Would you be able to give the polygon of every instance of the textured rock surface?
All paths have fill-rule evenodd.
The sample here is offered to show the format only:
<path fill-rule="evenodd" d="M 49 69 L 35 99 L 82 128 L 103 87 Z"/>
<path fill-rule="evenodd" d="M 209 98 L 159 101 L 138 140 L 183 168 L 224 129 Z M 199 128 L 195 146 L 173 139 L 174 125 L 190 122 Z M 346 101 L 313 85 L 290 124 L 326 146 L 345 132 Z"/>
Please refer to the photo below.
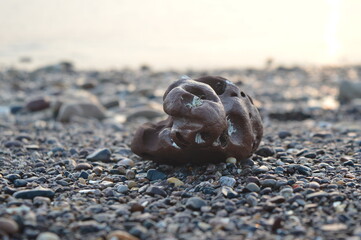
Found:
<path fill-rule="evenodd" d="M 199 164 L 210 162 L 223 162 L 229 157 L 235 157 L 238 161 L 242 161 L 249 157 L 257 148 L 262 138 L 263 128 L 260 115 L 251 98 L 230 81 L 221 77 L 208 76 L 193 80 L 188 78 L 179 80 L 170 85 L 164 95 L 164 111 L 169 115 L 168 119 L 155 124 L 147 123 L 140 127 L 135 135 L 131 147 L 133 152 L 146 159 L 168 164 L 184 164 L 189 162 Z"/>

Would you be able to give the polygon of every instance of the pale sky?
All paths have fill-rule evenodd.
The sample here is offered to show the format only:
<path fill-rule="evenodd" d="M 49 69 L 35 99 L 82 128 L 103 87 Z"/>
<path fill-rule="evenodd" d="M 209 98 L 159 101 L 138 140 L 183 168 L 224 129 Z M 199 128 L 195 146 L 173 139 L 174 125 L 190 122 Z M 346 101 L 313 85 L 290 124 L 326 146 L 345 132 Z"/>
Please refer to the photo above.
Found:
<path fill-rule="evenodd" d="M 18 60 L 22 57 L 32 57 L 32 66 L 72 59 L 79 68 L 106 68 L 137 67 L 144 63 L 159 69 L 170 68 L 197 68 L 262 66 L 267 58 L 272 57 L 277 63 L 289 65 L 296 64 L 326 64 L 361 63 L 361 28 L 357 25 L 361 24 L 361 0 L 304 0 L 300 1 L 280 0 L 221 0 L 99 0 L 0 0 L 0 65 L 20 64 Z"/>

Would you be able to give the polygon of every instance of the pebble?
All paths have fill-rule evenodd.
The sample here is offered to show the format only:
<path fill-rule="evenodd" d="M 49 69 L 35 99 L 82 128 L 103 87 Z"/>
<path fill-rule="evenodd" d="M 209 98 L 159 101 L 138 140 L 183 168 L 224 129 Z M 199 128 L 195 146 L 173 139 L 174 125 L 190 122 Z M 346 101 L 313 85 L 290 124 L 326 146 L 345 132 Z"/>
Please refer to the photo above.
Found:
<path fill-rule="evenodd" d="M 158 187 L 152 186 L 151 186 L 147 188 L 146 193 L 153 196 L 156 195 L 163 196 L 161 197 L 166 197 L 167 195 L 167 193 L 162 189 Z"/>
<path fill-rule="evenodd" d="M 313 182 L 309 182 L 308 185 L 309 188 L 317 189 L 320 188 L 320 184 L 316 182 L 312 181 Z"/>
<path fill-rule="evenodd" d="M 226 159 L 226 163 L 236 164 L 237 163 L 237 159 L 233 157 L 229 157 Z"/>
<path fill-rule="evenodd" d="M 140 239 L 124 231 L 118 230 L 117 230 L 109 233 L 106 238 L 108 240 L 138 240 Z"/>
<path fill-rule="evenodd" d="M 93 162 L 97 161 L 104 162 L 109 162 L 111 157 L 111 151 L 109 149 L 105 148 L 104 149 L 100 149 L 95 151 L 89 155 L 88 155 L 86 159 Z"/>
<path fill-rule="evenodd" d="M 202 198 L 196 197 L 192 197 L 188 199 L 186 203 L 186 207 L 196 211 L 200 210 L 203 206 L 207 206 L 206 200 L 205 202 Z"/>
<path fill-rule="evenodd" d="M 255 183 L 251 182 L 247 184 L 245 188 L 249 191 L 252 192 L 258 192 L 260 191 L 260 187 Z"/>
<path fill-rule="evenodd" d="M 289 187 L 285 188 L 284 187 L 281 191 L 280 189 L 280 194 L 285 198 L 287 199 L 291 197 L 292 197 L 293 193 L 293 189 Z"/>
<path fill-rule="evenodd" d="M 118 185 L 116 190 L 118 191 L 116 192 L 123 193 L 128 192 L 129 189 L 127 185 L 126 185 L 120 184 L 122 185 Z"/>
<path fill-rule="evenodd" d="M 134 167 L 135 165 L 134 161 L 130 159 L 126 158 L 121 159 L 123 160 L 118 161 L 117 165 L 118 164 L 120 166 Z"/>
<path fill-rule="evenodd" d="M 14 234 L 18 232 L 19 231 L 19 227 L 17 223 L 14 220 L 6 218 L 0 217 L 0 232 L 4 232 L 8 234 Z"/>
<path fill-rule="evenodd" d="M 36 240 L 60 240 L 59 236 L 54 233 L 50 232 L 43 232 L 41 233 L 37 236 Z"/>
<path fill-rule="evenodd" d="M 322 226 L 321 225 L 321 230 L 323 231 L 332 232 L 336 232 L 343 231 L 348 229 L 347 225 L 339 223 L 336 223 L 332 224 L 326 224 Z"/>
<path fill-rule="evenodd" d="M 278 134 L 278 135 L 280 139 L 284 139 L 288 137 L 291 137 L 292 136 L 291 132 L 287 131 L 280 131 Z"/>
<path fill-rule="evenodd" d="M 275 151 L 274 149 L 270 147 L 265 146 L 260 148 L 255 152 L 255 153 L 260 156 L 265 157 L 269 157 L 275 155 Z"/>
<path fill-rule="evenodd" d="M 322 191 L 318 191 L 318 192 L 311 193 L 306 196 L 306 199 L 311 199 L 318 198 L 327 197 L 330 195 L 326 192 Z"/>
<path fill-rule="evenodd" d="M 126 169 L 126 178 L 129 179 L 135 179 L 136 173 L 132 170 L 128 169 L 127 171 Z"/>
<path fill-rule="evenodd" d="M 79 163 L 75 166 L 75 170 L 85 170 L 92 169 L 92 165 L 88 163 Z"/>
<path fill-rule="evenodd" d="M 281 203 L 285 202 L 285 198 L 282 196 L 277 196 L 273 197 L 267 200 L 269 201 L 269 202 L 278 204 Z"/>
<path fill-rule="evenodd" d="M 275 179 L 266 179 L 261 181 L 260 182 L 261 186 L 264 187 L 268 187 L 272 188 L 276 186 L 277 182 Z"/>
<path fill-rule="evenodd" d="M 236 181 L 233 177 L 222 176 L 219 181 L 222 187 L 223 186 L 227 186 L 232 188 L 235 185 Z"/>
<path fill-rule="evenodd" d="M 167 178 L 167 175 L 162 172 L 159 171 L 155 169 L 149 169 L 147 172 L 147 177 L 150 181 L 163 180 Z"/>
<path fill-rule="evenodd" d="M 14 187 L 17 187 L 15 188 L 20 187 L 25 187 L 28 183 L 26 180 L 22 179 L 16 179 L 14 182 Z"/>
<path fill-rule="evenodd" d="M 4 143 L 4 147 L 7 148 L 20 148 L 24 145 L 19 141 L 8 141 Z"/>
<path fill-rule="evenodd" d="M 100 176 L 103 172 L 103 168 L 100 166 L 96 166 L 93 170 L 94 173 L 98 176 Z"/>
<path fill-rule="evenodd" d="M 13 195 L 15 198 L 28 199 L 32 199 L 35 197 L 39 196 L 53 198 L 55 194 L 55 192 L 51 189 L 46 189 L 45 188 L 41 189 L 23 190 L 15 192 Z"/>
<path fill-rule="evenodd" d="M 29 100 L 26 104 L 26 108 L 30 111 L 34 111 L 32 112 L 39 111 L 46 109 L 50 107 L 50 99 L 46 97 L 40 97 Z"/>
<path fill-rule="evenodd" d="M 223 186 L 221 189 L 222 194 L 226 197 L 229 198 L 236 198 L 238 196 L 237 192 L 234 191 L 231 187 L 227 186 Z"/>
<path fill-rule="evenodd" d="M 256 174 L 265 173 L 269 171 L 269 168 L 267 166 L 263 165 L 253 170 L 254 173 Z"/>
<path fill-rule="evenodd" d="M 177 178 L 173 177 L 169 178 L 167 180 L 168 183 L 173 184 L 174 184 L 175 187 L 183 186 L 184 184 L 184 182 L 183 182 Z"/>

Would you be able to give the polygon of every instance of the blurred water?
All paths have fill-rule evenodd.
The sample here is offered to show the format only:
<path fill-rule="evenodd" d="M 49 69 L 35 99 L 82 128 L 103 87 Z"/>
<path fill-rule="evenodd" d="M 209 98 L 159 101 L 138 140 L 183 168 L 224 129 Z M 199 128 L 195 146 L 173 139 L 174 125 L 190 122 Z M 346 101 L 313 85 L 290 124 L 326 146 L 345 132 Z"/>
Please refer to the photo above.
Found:
<path fill-rule="evenodd" d="M 357 26 L 361 21 L 361 0 L 306 0 L 300 1 L 278 0 L 269 1 L 261 0 L 248 1 L 242 0 L 196 0 L 169 1 L 163 0 L 107 0 L 103 1 L 97 0 L 28 0 L 0 0 L 0 65 L 11 65 L 33 67 L 61 60 L 70 60 L 75 62 L 77 67 L 90 68 L 137 67 L 142 64 L 148 64 L 156 68 L 202 68 L 252 66 L 263 66 L 267 58 L 273 58 L 277 63 L 288 64 L 326 64 L 357 63 L 361 62 L 361 30 Z"/>

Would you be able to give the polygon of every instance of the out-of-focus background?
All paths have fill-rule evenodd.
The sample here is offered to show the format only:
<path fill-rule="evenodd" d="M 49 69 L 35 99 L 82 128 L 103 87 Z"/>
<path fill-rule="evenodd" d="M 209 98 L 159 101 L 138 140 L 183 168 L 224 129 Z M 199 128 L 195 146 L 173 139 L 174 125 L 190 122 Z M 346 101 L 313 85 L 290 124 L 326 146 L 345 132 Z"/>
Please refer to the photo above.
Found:
<path fill-rule="evenodd" d="M 270 59 L 279 64 L 290 65 L 320 65 L 357 64 L 361 62 L 361 31 L 358 25 L 361 23 L 361 0 L 306 0 L 300 1 L 278 0 L 226 0 L 222 1 L 208 0 L 186 0 L 178 1 L 156 0 L 151 1 L 143 0 L 108 0 L 104 1 L 96 0 L 33 0 L 29 1 L 17 0 L 0 0 L 0 65 L 30 68 L 64 60 L 72 61 L 80 68 L 85 69 L 89 68 L 104 69 L 130 67 L 137 67 L 144 64 L 160 69 L 174 68 L 179 69 L 192 68 L 197 69 L 231 67 L 261 67 Z"/>

